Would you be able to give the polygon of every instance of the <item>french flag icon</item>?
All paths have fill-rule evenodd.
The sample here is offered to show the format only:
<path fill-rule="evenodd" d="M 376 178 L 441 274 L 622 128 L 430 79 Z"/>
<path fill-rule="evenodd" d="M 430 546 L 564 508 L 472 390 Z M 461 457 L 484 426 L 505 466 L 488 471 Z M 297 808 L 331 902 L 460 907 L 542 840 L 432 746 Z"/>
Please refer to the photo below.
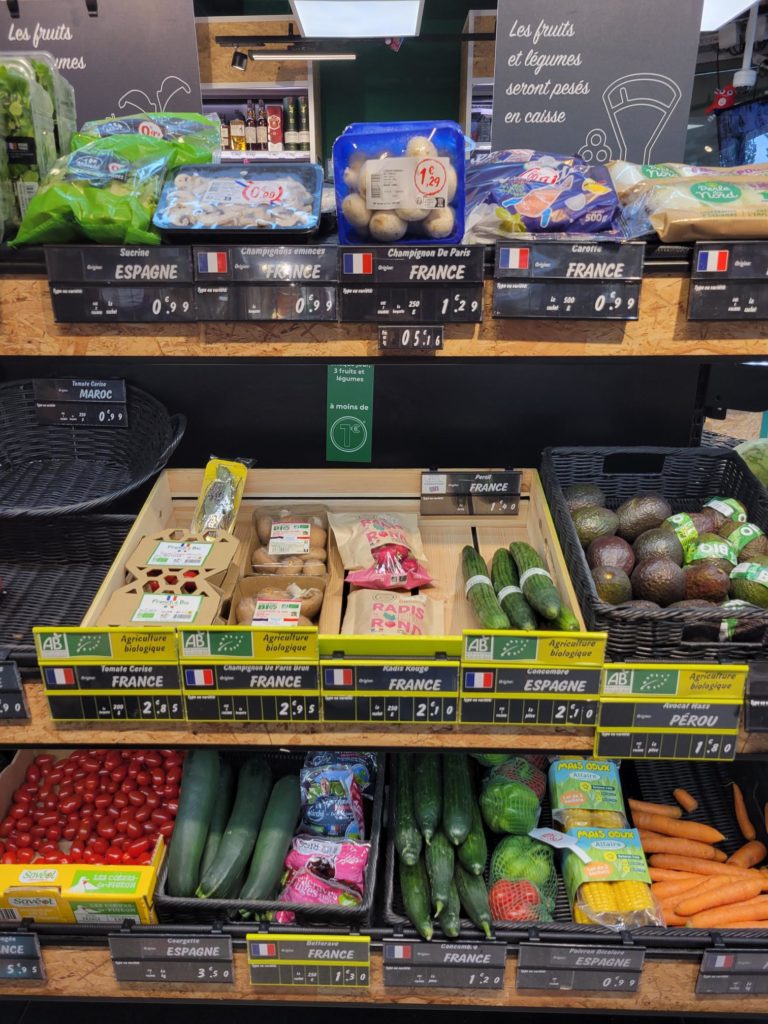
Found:
<path fill-rule="evenodd" d="M 698 253 L 698 263 L 697 268 L 699 272 L 727 272 L 729 264 L 729 250 L 703 250 Z"/>
<path fill-rule="evenodd" d="M 349 687 L 353 686 L 354 680 L 353 670 L 350 668 L 325 668 L 325 682 L 327 686 L 340 687 Z"/>
<path fill-rule="evenodd" d="M 343 269 L 345 274 L 368 275 L 373 275 L 373 252 L 365 252 L 363 253 L 345 253 L 343 259 Z"/>
<path fill-rule="evenodd" d="M 212 669 L 185 669 L 186 686 L 191 687 L 214 687 L 214 673 Z"/>
<path fill-rule="evenodd" d="M 386 949 L 386 956 L 388 959 L 405 960 L 410 960 L 412 957 L 412 948 L 408 945 L 401 945 L 387 944 Z"/>
<path fill-rule="evenodd" d="M 251 946 L 251 955 L 254 957 L 276 957 L 276 944 L 272 943 L 253 943 Z"/>
<path fill-rule="evenodd" d="M 465 672 L 465 689 L 478 690 L 485 690 L 493 688 L 493 672 Z"/>
<path fill-rule="evenodd" d="M 46 677 L 46 681 L 49 686 L 74 686 L 76 681 L 74 669 L 66 667 L 64 668 L 47 668 L 45 671 Z"/>
<path fill-rule="evenodd" d="M 228 257 L 226 251 L 207 251 L 197 253 L 197 258 L 198 272 L 205 274 L 223 274 L 227 272 L 228 268 Z"/>
<path fill-rule="evenodd" d="M 505 248 L 500 249 L 499 258 L 499 265 L 501 269 L 518 270 L 526 270 L 529 268 L 530 252 L 529 248 Z"/>

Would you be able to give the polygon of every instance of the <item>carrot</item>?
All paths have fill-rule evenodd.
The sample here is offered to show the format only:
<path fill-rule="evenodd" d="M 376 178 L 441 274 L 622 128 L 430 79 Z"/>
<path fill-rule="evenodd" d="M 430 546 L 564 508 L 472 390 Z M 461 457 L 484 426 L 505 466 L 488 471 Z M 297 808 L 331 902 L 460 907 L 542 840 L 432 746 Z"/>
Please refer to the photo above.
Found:
<path fill-rule="evenodd" d="M 749 817 L 741 789 L 737 783 L 732 783 L 733 789 L 734 808 L 738 824 L 743 837 L 748 841 L 756 840 L 756 831 Z"/>
<path fill-rule="evenodd" d="M 762 927 L 766 927 L 765 922 L 768 918 L 768 897 L 760 896 L 753 899 L 726 907 L 721 907 L 693 915 L 690 921 L 691 926 L 699 928 L 718 927 L 727 924 L 736 925 L 748 920 L 764 922 Z"/>
<path fill-rule="evenodd" d="M 648 814 L 644 812 L 635 812 L 633 816 L 635 827 L 660 833 L 677 838 L 687 839 L 710 844 L 723 841 L 726 837 L 717 830 L 709 826 L 695 822 L 673 819 L 662 815 Z"/>
<path fill-rule="evenodd" d="M 673 796 L 685 812 L 690 813 L 698 809 L 698 800 L 689 793 L 684 788 L 677 788 L 673 790 Z"/>
<path fill-rule="evenodd" d="M 682 817 L 682 812 L 679 808 L 672 805 L 652 803 L 629 798 L 628 802 L 630 807 L 633 812 L 637 811 L 660 814 L 672 818 L 678 818 Z"/>
<path fill-rule="evenodd" d="M 654 867 L 649 867 L 649 876 L 653 882 L 670 881 L 677 881 L 688 878 L 699 878 L 701 877 L 690 871 L 671 870 L 666 868 Z"/>
<path fill-rule="evenodd" d="M 732 865 L 675 855 L 658 853 L 650 856 L 650 864 L 654 867 L 674 869 L 705 875 L 717 875 L 726 876 L 733 879 L 760 877 L 765 885 L 768 886 L 768 882 L 762 874 L 754 869 L 747 869 Z"/>
<path fill-rule="evenodd" d="M 676 914 L 673 907 L 668 904 L 661 904 L 660 908 L 662 916 L 667 927 L 682 927 L 686 926 L 688 922 L 687 919 Z"/>
<path fill-rule="evenodd" d="M 653 883 L 651 885 L 652 894 L 661 902 L 665 902 L 671 897 L 675 897 L 684 892 L 700 886 L 700 878 L 707 876 L 693 876 L 689 879 L 684 879 L 680 881 L 669 881 Z"/>
<path fill-rule="evenodd" d="M 688 893 L 684 893 L 684 898 L 676 905 L 675 912 L 682 917 L 689 918 L 703 911 L 745 901 L 758 896 L 761 890 L 761 884 L 759 880 L 748 879 L 735 881 L 716 887 L 698 896 L 692 896 Z"/>
<path fill-rule="evenodd" d="M 721 862 L 727 861 L 725 853 L 708 844 L 686 839 L 680 839 L 640 829 L 639 834 L 643 848 L 646 853 L 668 853 Z"/>
<path fill-rule="evenodd" d="M 728 858 L 727 862 L 741 867 L 750 868 L 762 862 L 768 854 L 768 850 L 762 842 L 756 841 L 750 841 L 742 846 L 733 854 Z"/>

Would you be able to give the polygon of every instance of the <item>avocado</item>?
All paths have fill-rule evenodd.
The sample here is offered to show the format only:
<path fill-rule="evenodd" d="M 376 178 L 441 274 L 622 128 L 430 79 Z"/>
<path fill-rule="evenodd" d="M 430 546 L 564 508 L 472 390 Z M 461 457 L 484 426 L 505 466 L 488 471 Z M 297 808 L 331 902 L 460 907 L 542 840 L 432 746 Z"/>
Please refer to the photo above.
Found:
<path fill-rule="evenodd" d="M 685 579 L 683 571 L 674 561 L 668 558 L 654 558 L 639 563 L 632 573 L 631 580 L 634 597 L 644 600 L 651 600 L 663 607 L 685 598 Z"/>
<path fill-rule="evenodd" d="M 622 569 L 603 566 L 598 566 L 592 570 L 592 576 L 599 599 L 613 605 L 620 604 L 632 599 L 632 588 L 629 577 Z"/>
<path fill-rule="evenodd" d="M 733 598 L 745 601 L 763 608 L 768 608 L 768 560 L 763 556 L 757 556 L 761 561 L 751 560 L 746 570 L 738 566 L 733 570 L 730 580 L 730 593 Z"/>
<path fill-rule="evenodd" d="M 573 484 L 564 488 L 564 495 L 569 511 L 573 512 L 579 508 L 591 506 L 602 507 L 605 505 L 605 496 L 601 489 L 595 484 Z"/>
<path fill-rule="evenodd" d="M 619 522 L 618 534 L 629 541 L 634 541 L 641 533 L 659 526 L 673 512 L 669 504 L 662 496 L 653 494 L 644 494 L 632 498 L 622 504 L 617 511 Z"/>
<path fill-rule="evenodd" d="M 683 559 L 683 549 L 675 533 L 671 530 L 659 527 L 643 532 L 633 543 L 634 554 L 637 562 L 648 560 L 655 557 L 668 557 L 678 565 L 682 565 Z"/>
<path fill-rule="evenodd" d="M 725 572 L 729 574 L 738 562 L 733 548 L 727 540 L 715 533 L 703 533 L 699 535 L 697 543 L 691 554 L 689 564 L 709 563 L 717 565 Z"/>
<path fill-rule="evenodd" d="M 700 512 L 690 512 L 688 514 L 699 534 L 715 532 L 716 520 L 716 515 L 712 509 L 705 509 Z"/>
<path fill-rule="evenodd" d="M 721 537 L 727 539 L 734 549 L 739 561 L 749 561 L 754 556 L 768 555 L 768 540 L 762 530 L 754 524 L 750 523 L 737 524 L 729 520 L 724 523 L 718 532 Z"/>
<path fill-rule="evenodd" d="M 716 606 L 715 602 L 702 599 L 686 599 L 681 601 L 675 602 L 667 607 L 670 609 L 679 608 L 695 608 L 710 609 Z"/>
<path fill-rule="evenodd" d="M 621 608 L 631 608 L 639 610 L 652 611 L 660 611 L 661 607 L 655 602 L 643 600 L 633 600 L 622 603 Z"/>
<path fill-rule="evenodd" d="M 595 506 L 588 506 L 577 509 L 572 516 L 578 537 L 583 547 L 588 547 L 591 542 L 601 536 L 615 535 L 619 522 L 618 516 L 609 509 Z"/>
<path fill-rule="evenodd" d="M 635 554 L 627 541 L 615 536 L 602 536 L 594 540 L 589 546 L 586 553 L 587 561 L 591 569 L 601 566 L 620 568 L 627 574 L 631 573 L 635 563 Z"/>
<path fill-rule="evenodd" d="M 699 561 L 684 568 L 686 600 L 702 600 L 716 602 L 724 600 L 728 595 L 730 583 L 729 573 L 725 571 L 713 562 Z"/>
<path fill-rule="evenodd" d="M 744 505 L 736 499 L 732 498 L 712 497 L 705 505 L 703 511 L 708 511 L 714 515 L 714 529 L 718 532 L 726 522 L 747 522 L 747 511 Z"/>

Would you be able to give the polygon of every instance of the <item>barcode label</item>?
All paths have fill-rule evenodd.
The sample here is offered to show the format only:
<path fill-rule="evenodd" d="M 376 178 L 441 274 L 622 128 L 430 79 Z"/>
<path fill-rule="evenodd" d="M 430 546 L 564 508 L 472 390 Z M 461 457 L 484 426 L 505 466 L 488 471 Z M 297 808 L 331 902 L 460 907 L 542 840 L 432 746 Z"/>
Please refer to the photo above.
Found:
<path fill-rule="evenodd" d="M 15 190 L 20 212 L 22 216 L 26 213 L 27 207 L 38 191 L 39 186 L 37 182 L 16 181 L 15 186 Z"/>
<path fill-rule="evenodd" d="M 22 919 L 19 914 L 15 909 L 7 908 L 0 908 L 0 921 L 9 922 L 18 922 Z"/>
<path fill-rule="evenodd" d="M 371 198 L 378 201 L 382 198 L 381 183 L 381 179 L 380 175 L 371 175 L 371 181 L 370 194 Z"/>

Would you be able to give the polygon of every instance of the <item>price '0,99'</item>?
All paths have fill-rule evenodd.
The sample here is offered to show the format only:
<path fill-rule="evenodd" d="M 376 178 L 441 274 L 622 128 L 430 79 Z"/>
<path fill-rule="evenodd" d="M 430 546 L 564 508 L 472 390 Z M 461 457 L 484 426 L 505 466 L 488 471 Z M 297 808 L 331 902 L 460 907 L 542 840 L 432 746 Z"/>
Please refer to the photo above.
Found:
<path fill-rule="evenodd" d="M 322 299 L 310 292 L 307 296 L 299 295 L 296 300 L 294 310 L 296 315 L 302 315 L 305 311 L 310 314 L 318 312 L 322 306 Z M 325 308 L 326 312 L 330 312 L 333 307 L 333 299 L 330 297 L 325 300 Z"/>
<path fill-rule="evenodd" d="M 606 308 L 612 312 L 616 312 L 623 306 L 623 298 L 612 291 L 608 296 L 601 294 L 597 296 L 594 305 L 595 312 L 601 312 Z M 627 312 L 631 312 L 634 308 L 636 304 L 635 298 L 631 296 L 627 298 L 626 307 Z"/>
<path fill-rule="evenodd" d="M 164 301 L 159 298 L 153 300 L 151 309 L 153 315 L 158 316 L 165 312 L 166 315 L 172 315 L 178 310 L 183 313 L 187 313 L 190 309 L 190 305 L 189 301 L 185 300 L 178 304 L 175 301 L 165 297 Z"/>

